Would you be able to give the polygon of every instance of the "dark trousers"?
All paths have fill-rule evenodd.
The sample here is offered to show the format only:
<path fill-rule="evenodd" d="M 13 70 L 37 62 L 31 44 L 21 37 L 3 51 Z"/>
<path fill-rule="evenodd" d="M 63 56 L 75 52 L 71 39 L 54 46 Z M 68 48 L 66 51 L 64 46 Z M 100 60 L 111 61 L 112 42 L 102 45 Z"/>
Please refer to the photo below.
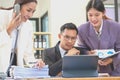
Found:
<path fill-rule="evenodd" d="M 11 56 L 10 56 L 10 62 L 11 62 L 11 65 L 17 65 L 17 56 L 16 53 L 11 53 Z M 13 56 L 13 60 L 12 60 L 12 56 Z M 11 60 L 12 60 L 12 61 Z"/>

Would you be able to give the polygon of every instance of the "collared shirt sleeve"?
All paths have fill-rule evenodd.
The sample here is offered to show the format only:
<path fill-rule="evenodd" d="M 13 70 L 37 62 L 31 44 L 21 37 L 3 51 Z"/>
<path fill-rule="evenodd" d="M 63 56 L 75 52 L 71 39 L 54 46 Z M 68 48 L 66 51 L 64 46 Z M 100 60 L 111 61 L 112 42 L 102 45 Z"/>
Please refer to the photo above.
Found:
<path fill-rule="evenodd" d="M 10 36 L 8 34 L 6 30 L 4 30 L 0 32 L 0 46 L 1 46 L 5 44 L 10 40 Z"/>

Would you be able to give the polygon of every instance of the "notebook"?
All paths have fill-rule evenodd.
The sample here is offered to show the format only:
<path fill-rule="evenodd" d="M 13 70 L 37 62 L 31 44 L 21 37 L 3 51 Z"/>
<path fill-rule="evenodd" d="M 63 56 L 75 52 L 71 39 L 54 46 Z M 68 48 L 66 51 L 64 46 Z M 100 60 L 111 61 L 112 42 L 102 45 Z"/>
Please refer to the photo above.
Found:
<path fill-rule="evenodd" d="M 62 76 L 67 78 L 72 77 L 97 77 L 98 75 L 97 67 L 98 63 L 98 56 L 88 55 L 78 55 L 80 56 L 77 55 L 75 56 L 65 56 L 63 57 L 62 68 Z"/>

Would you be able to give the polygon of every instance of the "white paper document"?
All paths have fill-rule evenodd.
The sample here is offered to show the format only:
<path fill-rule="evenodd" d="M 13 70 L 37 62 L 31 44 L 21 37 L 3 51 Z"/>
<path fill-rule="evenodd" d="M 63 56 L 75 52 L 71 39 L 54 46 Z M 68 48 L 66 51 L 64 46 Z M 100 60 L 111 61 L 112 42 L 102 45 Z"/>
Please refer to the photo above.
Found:
<path fill-rule="evenodd" d="M 104 59 L 111 57 L 119 53 L 120 53 L 120 51 L 116 52 L 115 53 L 114 49 L 103 49 L 99 50 L 94 50 L 97 52 L 94 54 L 98 55 L 99 58 Z"/>
<path fill-rule="evenodd" d="M 14 68 L 13 75 L 15 79 L 18 78 L 46 78 L 50 77 L 48 74 L 49 70 L 48 69 L 48 65 L 44 66 L 44 67 L 40 69 L 36 68 L 26 68 L 18 66 Z"/>

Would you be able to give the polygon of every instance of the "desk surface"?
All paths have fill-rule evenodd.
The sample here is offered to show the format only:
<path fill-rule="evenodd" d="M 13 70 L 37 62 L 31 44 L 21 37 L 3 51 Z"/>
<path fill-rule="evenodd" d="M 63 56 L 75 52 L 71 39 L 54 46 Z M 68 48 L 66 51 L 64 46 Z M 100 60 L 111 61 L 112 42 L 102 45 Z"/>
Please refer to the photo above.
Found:
<path fill-rule="evenodd" d="M 52 78 L 40 79 L 26 79 L 29 80 L 120 80 L 120 77 L 98 77 L 96 78 Z"/>
<path fill-rule="evenodd" d="M 47 80 L 69 80 L 67 79 L 72 80 L 120 80 L 120 77 L 95 77 L 91 78 L 52 78 Z"/>
<path fill-rule="evenodd" d="M 120 80 L 120 77 L 98 77 L 86 78 L 65 78 L 58 77 L 54 78 L 50 78 L 38 79 L 5 79 L 8 80 Z"/>

